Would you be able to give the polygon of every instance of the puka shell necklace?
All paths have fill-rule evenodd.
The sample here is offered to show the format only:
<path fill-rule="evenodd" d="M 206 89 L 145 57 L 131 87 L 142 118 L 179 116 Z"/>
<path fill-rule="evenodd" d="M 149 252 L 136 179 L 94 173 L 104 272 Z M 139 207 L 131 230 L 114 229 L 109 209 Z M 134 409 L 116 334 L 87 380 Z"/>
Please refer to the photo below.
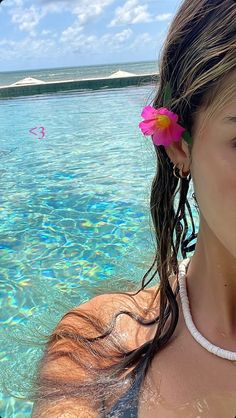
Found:
<path fill-rule="evenodd" d="M 215 345 L 210 342 L 202 335 L 200 333 L 195 326 L 193 322 L 190 310 L 188 297 L 186 287 L 186 277 L 188 265 L 191 259 L 192 258 L 188 257 L 181 262 L 179 266 L 179 274 L 178 278 L 180 290 L 179 289 L 181 303 L 184 317 L 186 325 L 189 331 L 195 340 L 204 348 L 209 352 L 215 355 L 228 360 L 235 361 L 236 359 L 236 352 L 226 350 L 219 347 Z"/>

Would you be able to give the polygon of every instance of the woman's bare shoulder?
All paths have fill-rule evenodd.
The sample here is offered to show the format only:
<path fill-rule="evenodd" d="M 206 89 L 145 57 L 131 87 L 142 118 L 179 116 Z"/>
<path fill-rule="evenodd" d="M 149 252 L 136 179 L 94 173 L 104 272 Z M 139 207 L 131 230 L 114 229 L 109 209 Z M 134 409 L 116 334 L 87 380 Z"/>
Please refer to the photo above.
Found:
<path fill-rule="evenodd" d="M 154 287 L 147 289 L 142 290 L 139 294 L 133 296 L 134 292 L 115 293 L 106 293 L 98 295 L 86 301 L 75 307 L 66 313 L 62 318 L 59 323 L 67 323 L 71 321 L 75 320 L 76 316 L 75 314 L 81 312 L 104 318 L 103 319 L 107 318 L 118 310 L 117 309 L 126 307 L 131 304 L 145 309 L 151 298 L 158 286 L 154 286 Z"/>
<path fill-rule="evenodd" d="M 99 320 L 103 321 L 104 325 L 109 324 L 114 314 L 118 313 L 120 310 L 124 310 L 141 315 L 142 316 L 145 310 L 152 304 L 152 310 L 149 318 L 156 316 L 159 310 L 159 296 L 158 294 L 159 284 L 147 289 L 144 289 L 137 294 L 133 296 L 133 292 L 125 292 L 125 294 L 113 293 L 106 293 L 98 295 L 68 311 L 59 322 L 56 329 L 72 325 L 76 327 L 80 325 L 80 318 L 79 313 L 83 313 L 94 316 Z M 139 346 L 151 338 L 154 327 L 146 327 L 139 324 L 136 320 L 125 314 L 122 314 L 117 317 L 115 328 L 116 334 L 118 333 L 125 345 L 134 348 Z M 174 287 L 175 278 L 171 276 L 170 281 L 172 288 Z"/>
<path fill-rule="evenodd" d="M 136 292 L 125 292 L 121 294 L 119 293 L 106 293 L 98 295 L 68 311 L 63 317 L 60 322 L 66 323 L 67 322 L 73 320 L 73 314 L 81 312 L 84 312 L 88 314 L 95 315 L 100 319 L 107 320 L 111 319 L 111 316 L 115 313 L 120 309 L 133 309 L 135 306 L 140 309 L 147 309 L 154 295 L 157 290 L 158 286 L 154 286 L 148 289 L 143 289 L 139 294 L 133 294 Z"/>

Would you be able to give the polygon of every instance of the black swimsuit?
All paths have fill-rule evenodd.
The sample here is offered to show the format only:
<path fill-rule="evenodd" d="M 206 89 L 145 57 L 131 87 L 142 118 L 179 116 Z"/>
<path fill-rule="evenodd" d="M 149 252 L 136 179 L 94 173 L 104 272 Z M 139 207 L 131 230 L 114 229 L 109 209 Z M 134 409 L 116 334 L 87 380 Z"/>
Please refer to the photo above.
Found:
<path fill-rule="evenodd" d="M 138 418 L 138 396 L 140 389 L 142 381 L 141 376 L 142 378 L 142 369 L 145 364 L 141 361 L 137 367 L 134 381 L 131 386 L 118 400 L 113 406 L 111 410 L 107 413 L 104 413 L 103 418 Z M 135 401 L 130 406 L 129 401 L 135 397 Z"/>

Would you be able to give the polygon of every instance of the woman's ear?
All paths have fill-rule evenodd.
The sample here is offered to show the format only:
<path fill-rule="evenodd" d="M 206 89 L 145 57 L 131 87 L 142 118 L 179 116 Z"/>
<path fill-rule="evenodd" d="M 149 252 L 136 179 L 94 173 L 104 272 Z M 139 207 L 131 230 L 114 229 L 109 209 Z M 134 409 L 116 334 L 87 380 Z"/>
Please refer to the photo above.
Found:
<path fill-rule="evenodd" d="M 166 152 L 169 157 L 173 163 L 174 164 L 178 166 L 183 166 L 183 171 L 185 172 L 189 171 L 190 167 L 190 156 L 189 147 L 186 141 L 182 138 L 181 139 L 181 140 L 177 142 L 172 142 L 169 146 L 165 147 Z"/>

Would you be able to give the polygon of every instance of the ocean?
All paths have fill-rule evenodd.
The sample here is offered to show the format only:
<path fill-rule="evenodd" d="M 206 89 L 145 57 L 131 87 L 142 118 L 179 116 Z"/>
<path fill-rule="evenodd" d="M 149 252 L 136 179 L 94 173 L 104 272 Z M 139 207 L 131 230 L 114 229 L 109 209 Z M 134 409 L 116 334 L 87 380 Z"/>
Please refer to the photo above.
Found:
<path fill-rule="evenodd" d="M 5 72 L 0 72 L 0 86 L 4 86 L 12 84 L 24 78 L 29 77 L 35 78 L 47 82 L 51 81 L 68 80 L 74 80 L 88 78 L 93 78 L 106 77 L 119 70 L 133 73 L 138 74 L 153 73 L 158 72 L 158 61 L 141 61 L 143 62 L 119 63 L 87 66 L 69 67 L 54 68 L 30 70 L 24 70 Z"/>

